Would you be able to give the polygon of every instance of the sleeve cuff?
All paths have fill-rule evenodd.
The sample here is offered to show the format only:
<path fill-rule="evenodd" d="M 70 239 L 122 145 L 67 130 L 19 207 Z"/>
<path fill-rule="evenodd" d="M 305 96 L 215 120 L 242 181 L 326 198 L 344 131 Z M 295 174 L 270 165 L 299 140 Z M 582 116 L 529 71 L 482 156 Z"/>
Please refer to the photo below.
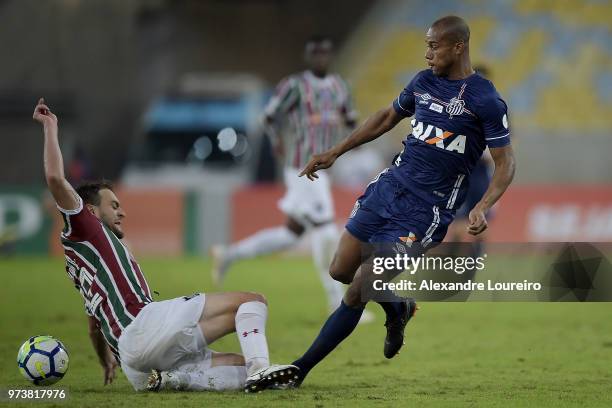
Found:
<path fill-rule="evenodd" d="M 486 138 L 486 143 L 488 147 L 496 148 L 497 147 L 503 147 L 509 145 L 511 142 L 510 135 L 508 132 L 507 134 L 493 137 Z"/>
<path fill-rule="evenodd" d="M 78 194 L 76 195 L 78 202 L 78 207 L 75 209 L 70 209 L 72 210 L 65 209 L 56 204 L 57 207 L 60 212 L 67 215 L 75 215 L 81 212 L 83 208 L 83 202 L 80 196 Z"/>
<path fill-rule="evenodd" d="M 396 112 L 397 113 L 401 116 L 408 117 L 413 115 L 415 113 L 406 109 L 401 105 L 399 101 L 399 97 L 394 100 L 393 104 L 392 104 Z"/>

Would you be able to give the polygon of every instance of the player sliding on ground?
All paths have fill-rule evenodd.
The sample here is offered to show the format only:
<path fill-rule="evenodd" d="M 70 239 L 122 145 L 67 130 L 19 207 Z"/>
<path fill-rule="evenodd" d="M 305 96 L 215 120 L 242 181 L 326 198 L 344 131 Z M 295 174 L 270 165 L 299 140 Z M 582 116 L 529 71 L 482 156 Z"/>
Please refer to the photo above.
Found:
<path fill-rule="evenodd" d="M 300 174 L 316 180 L 318 170 L 329 168 L 339 156 L 357 146 L 372 141 L 393 128 L 403 119 L 414 115 L 412 132 L 403 143 L 404 148 L 392 167 L 382 172 L 367 188 L 356 204 L 342 236 L 329 272 L 332 278 L 351 285 L 339 307 L 328 319 L 310 348 L 294 364 L 302 370 L 299 385 L 308 372 L 353 331 L 368 300 L 361 297 L 362 286 L 368 277 L 361 265 L 361 251 L 363 243 L 392 243 L 394 248 L 406 243 L 402 248 L 409 252 L 411 243 L 426 250 L 442 241 L 458 207 L 463 203 L 467 187 L 467 178 L 487 146 L 495 165 L 493 177 L 483 197 L 469 213 L 468 233 L 476 236 L 487 228 L 485 213 L 502 195 L 513 179 L 515 164 L 508 128 L 507 107 L 491 82 L 473 71 L 469 54 L 469 29 L 465 20 L 449 15 L 434 22 L 426 35 L 426 60 L 430 68 L 418 73 L 388 108 L 380 110 L 354 131 L 349 137 L 326 152 L 313 157 Z M 386 313 L 387 334 L 384 346 L 384 355 L 390 359 L 399 351 L 403 343 L 405 327 L 417 308 L 413 300 L 399 302 L 380 302 Z"/>
<path fill-rule="evenodd" d="M 148 284 L 137 263 L 121 240 L 124 235 L 122 223 L 126 215 L 110 185 L 104 182 L 88 183 L 75 190 L 65 178 L 63 160 L 58 141 L 57 118 L 40 99 L 32 117 L 44 127 L 44 165 L 47 184 L 64 219 L 64 228 L 61 235 L 66 261 L 66 270 L 83 298 L 89 319 L 89 335 L 104 371 L 105 384 L 111 383 L 115 377 L 115 369 L 119 363 L 128 380 L 136 390 L 157 390 L 166 388 L 184 390 L 222 390 L 243 389 L 248 392 L 257 392 L 265 389 L 286 388 L 294 380 L 299 369 L 290 365 L 270 365 L 265 329 L 267 314 L 267 303 L 262 295 L 248 292 L 204 293 L 162 301 L 153 301 Z M 236 330 L 243 355 L 213 352 L 209 347 L 214 341 Z"/>

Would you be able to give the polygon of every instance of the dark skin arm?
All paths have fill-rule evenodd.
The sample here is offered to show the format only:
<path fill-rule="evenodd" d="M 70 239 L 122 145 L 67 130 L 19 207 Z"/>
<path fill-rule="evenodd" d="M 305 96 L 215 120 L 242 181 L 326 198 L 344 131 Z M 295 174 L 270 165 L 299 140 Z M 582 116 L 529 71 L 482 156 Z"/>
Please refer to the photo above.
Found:
<path fill-rule="evenodd" d="M 468 233 L 472 235 L 478 235 L 487 229 L 487 223 L 485 214 L 499 199 L 504 193 L 512 181 L 515 173 L 516 168 L 514 154 L 511 145 L 499 148 L 489 148 L 495 167 L 494 174 L 487 190 L 480 201 L 469 213 L 469 223 L 467 229 Z"/>
<path fill-rule="evenodd" d="M 116 376 L 115 370 L 118 365 L 117 361 L 107 344 L 94 318 L 90 316 L 88 321 L 89 329 L 89 336 L 100 363 L 104 371 L 104 385 L 111 384 Z"/>
<path fill-rule="evenodd" d="M 389 107 L 378 111 L 357 128 L 345 139 L 329 150 L 320 154 L 314 155 L 302 171 L 299 176 L 307 176 L 311 181 L 319 177 L 315 171 L 328 168 L 332 166 L 336 159 L 346 152 L 356 147 L 374 140 L 395 127 L 403 118 L 395 110 L 391 105 Z"/>

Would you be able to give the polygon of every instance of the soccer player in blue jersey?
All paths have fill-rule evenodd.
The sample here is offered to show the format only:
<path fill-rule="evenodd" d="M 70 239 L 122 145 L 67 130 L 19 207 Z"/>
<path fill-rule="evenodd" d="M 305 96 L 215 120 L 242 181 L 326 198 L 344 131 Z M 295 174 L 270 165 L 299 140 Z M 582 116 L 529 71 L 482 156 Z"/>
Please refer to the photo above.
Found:
<path fill-rule="evenodd" d="M 458 207 L 463 203 L 466 194 L 468 177 L 487 146 L 495 165 L 494 174 L 485 194 L 469 213 L 468 233 L 478 235 L 487 228 L 486 212 L 503 194 L 513 179 L 515 164 L 508 125 L 507 107 L 491 82 L 476 73 L 472 67 L 469 54 L 470 27 L 460 17 L 448 16 L 435 21 L 426 33 L 426 58 L 429 68 L 417 73 L 391 105 L 375 113 L 344 140 L 329 150 L 312 158 L 300 174 L 316 180 L 318 170 L 329 168 L 339 156 L 357 146 L 372 141 L 393 128 L 404 118 L 412 117 L 413 132 L 403 141 L 404 149 L 392 166 L 381 173 L 367 188 L 356 204 L 339 243 L 329 272 L 333 278 L 350 285 L 340 306 L 332 313 L 309 349 L 294 364 L 302 370 L 301 383 L 308 372 L 352 332 L 360 318 L 367 299 L 361 298 L 361 289 L 366 277 L 365 268 L 361 268 L 361 251 L 363 243 L 384 243 L 417 242 L 426 250 L 442 241 Z M 386 314 L 387 333 L 384 346 L 385 357 L 390 358 L 397 354 L 403 343 L 405 327 L 417 308 L 413 299 L 398 302 L 380 302 Z"/>

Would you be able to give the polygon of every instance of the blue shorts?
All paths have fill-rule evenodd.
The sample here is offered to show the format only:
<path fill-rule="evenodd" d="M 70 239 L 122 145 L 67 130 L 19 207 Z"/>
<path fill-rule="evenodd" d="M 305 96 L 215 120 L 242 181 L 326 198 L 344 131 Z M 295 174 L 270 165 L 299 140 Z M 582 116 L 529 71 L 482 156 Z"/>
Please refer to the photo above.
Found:
<path fill-rule="evenodd" d="M 438 243 L 442 241 L 447 231 L 448 226 L 454 218 L 454 211 L 431 205 L 413 194 L 406 188 L 389 172 L 383 172 L 373 182 L 369 184 L 364 193 L 356 202 L 346 227 L 349 232 L 362 242 L 371 243 L 420 242 L 423 247 L 427 247 L 434 243 Z"/>
<path fill-rule="evenodd" d="M 479 160 L 469 176 L 469 185 L 465 200 L 462 205 L 457 211 L 456 218 L 467 218 L 473 207 L 481 200 L 489 185 L 491 178 L 489 171 L 489 165 L 483 160 Z"/>

